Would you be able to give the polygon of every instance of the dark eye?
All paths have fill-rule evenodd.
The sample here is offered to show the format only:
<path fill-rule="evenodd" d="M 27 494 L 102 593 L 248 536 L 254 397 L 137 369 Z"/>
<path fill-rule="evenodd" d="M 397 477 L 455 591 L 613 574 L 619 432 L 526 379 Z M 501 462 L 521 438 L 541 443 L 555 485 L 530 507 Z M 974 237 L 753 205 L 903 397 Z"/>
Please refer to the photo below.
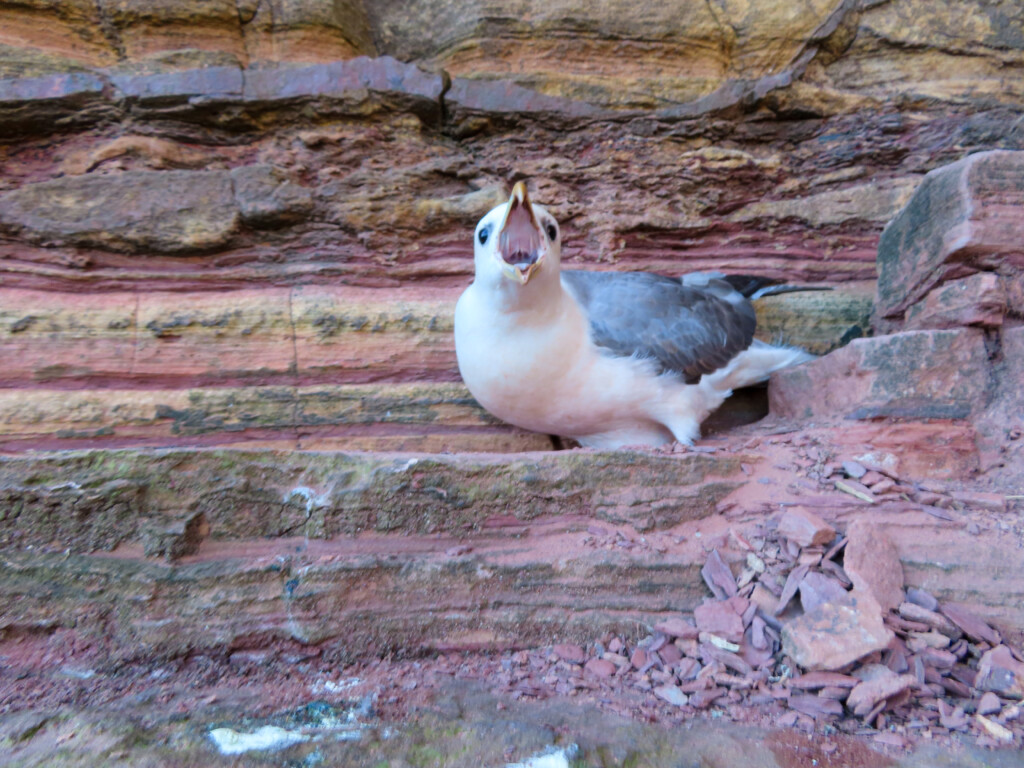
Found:
<path fill-rule="evenodd" d="M 483 227 L 478 233 L 478 239 L 481 245 L 486 244 L 489 236 L 490 227 Z"/>
<path fill-rule="evenodd" d="M 545 226 L 546 227 L 546 231 L 550 241 L 555 241 L 558 235 L 558 231 L 557 227 L 554 222 L 547 222 Z"/>

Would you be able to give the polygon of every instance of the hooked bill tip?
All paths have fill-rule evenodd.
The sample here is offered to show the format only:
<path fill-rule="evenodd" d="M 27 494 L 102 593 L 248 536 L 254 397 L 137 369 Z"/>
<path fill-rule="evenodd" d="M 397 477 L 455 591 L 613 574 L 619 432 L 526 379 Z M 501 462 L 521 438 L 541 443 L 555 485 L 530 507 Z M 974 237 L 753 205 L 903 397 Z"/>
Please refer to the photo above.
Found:
<path fill-rule="evenodd" d="M 512 203 L 524 204 L 529 202 L 528 197 L 527 188 L 524 181 L 518 181 L 513 187 L 509 202 Z"/>

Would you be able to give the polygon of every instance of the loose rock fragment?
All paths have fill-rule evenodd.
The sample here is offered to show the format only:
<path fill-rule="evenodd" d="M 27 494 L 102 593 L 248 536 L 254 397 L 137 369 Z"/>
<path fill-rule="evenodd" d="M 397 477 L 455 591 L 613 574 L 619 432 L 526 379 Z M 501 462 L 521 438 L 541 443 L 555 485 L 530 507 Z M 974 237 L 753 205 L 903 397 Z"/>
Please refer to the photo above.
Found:
<path fill-rule="evenodd" d="M 879 665 L 873 665 L 867 672 L 867 679 L 854 687 L 846 701 L 846 705 L 856 716 L 863 717 L 869 714 L 878 704 L 918 684 L 914 675 L 897 675 L 886 667 Z"/>
<path fill-rule="evenodd" d="M 907 648 L 914 653 L 918 653 L 927 648 L 938 649 L 943 649 L 949 646 L 950 642 L 950 638 L 934 630 L 924 633 L 912 632 L 908 634 L 906 641 Z"/>
<path fill-rule="evenodd" d="M 976 708 L 977 713 L 981 715 L 988 715 L 997 713 L 1001 711 L 1002 705 L 998 697 L 995 693 L 989 691 L 984 694 L 979 701 Z"/>
<path fill-rule="evenodd" d="M 837 489 L 866 502 L 874 504 L 877 500 L 874 495 L 868 488 L 857 482 L 852 480 L 837 480 L 834 485 Z"/>
<path fill-rule="evenodd" d="M 980 492 L 958 491 L 955 490 L 950 492 L 950 497 L 966 506 L 987 511 L 1001 513 L 1006 513 L 1007 496 L 997 494 Z"/>
<path fill-rule="evenodd" d="M 988 643 L 994 646 L 1001 642 L 1001 637 L 994 629 L 968 609 L 958 605 L 944 603 L 939 610 L 967 635 L 974 640 Z"/>
<path fill-rule="evenodd" d="M 678 686 L 672 685 L 664 685 L 652 689 L 657 696 L 670 704 L 680 707 L 684 706 L 688 703 L 689 698 Z"/>
<path fill-rule="evenodd" d="M 805 690 L 814 690 L 829 687 L 852 688 L 861 682 L 857 678 L 839 673 L 823 671 L 814 671 L 793 678 L 789 681 L 790 687 Z"/>
<path fill-rule="evenodd" d="M 727 693 L 726 689 L 717 687 L 697 691 L 689 697 L 689 704 L 697 709 L 704 709 L 708 707 L 717 699 Z"/>
<path fill-rule="evenodd" d="M 681 660 L 683 654 L 676 645 L 670 643 L 663 646 L 657 653 L 664 664 L 670 666 Z"/>
<path fill-rule="evenodd" d="M 698 630 L 717 636 L 733 643 L 737 643 L 742 639 L 744 630 L 741 616 L 727 603 L 708 600 L 693 610 Z"/>
<path fill-rule="evenodd" d="M 1013 741 L 1013 733 L 1002 725 L 980 714 L 976 714 L 975 717 L 977 721 L 984 729 L 991 736 L 999 741 L 1007 743 Z"/>
<path fill-rule="evenodd" d="M 818 572 L 810 572 L 805 575 L 800 584 L 799 588 L 801 604 L 805 612 L 813 610 L 822 604 L 836 601 L 846 596 L 846 591 L 839 582 Z"/>
<path fill-rule="evenodd" d="M 809 566 L 803 565 L 796 568 L 791 571 L 784 586 L 777 605 L 773 611 L 773 615 L 778 615 L 784 611 L 792 598 L 796 595 L 800 585 L 809 570 Z"/>
<path fill-rule="evenodd" d="M 707 632 L 702 632 L 699 639 L 701 643 L 708 643 L 723 650 L 735 653 L 740 650 L 740 646 L 727 640 L 720 636 Z"/>
<path fill-rule="evenodd" d="M 898 609 L 900 616 L 911 621 L 917 621 L 925 624 L 953 640 L 959 639 L 963 633 L 951 621 L 941 614 L 927 609 L 908 601 L 900 604 Z"/>
<path fill-rule="evenodd" d="M 839 716 L 843 715 L 843 704 L 835 700 L 808 694 L 800 694 L 791 697 L 789 703 L 792 708 L 817 720 L 822 718 Z"/>
<path fill-rule="evenodd" d="M 1000 645 L 983 653 L 978 665 L 978 672 L 975 685 L 981 691 L 992 691 L 1004 697 L 1020 699 L 1024 698 L 1024 665 L 1014 658 L 1009 648 L 1004 645 Z"/>
<path fill-rule="evenodd" d="M 861 463 L 851 460 L 842 462 L 842 468 L 848 478 L 849 477 L 860 481 L 868 471 Z"/>
<path fill-rule="evenodd" d="M 565 643 L 553 646 L 552 650 L 558 657 L 564 661 L 575 664 L 583 664 L 586 658 L 584 651 L 579 645 Z"/>
<path fill-rule="evenodd" d="M 660 632 L 670 637 L 694 639 L 698 636 L 699 631 L 694 625 L 679 617 L 671 617 L 656 624 L 653 628 L 656 632 Z"/>
<path fill-rule="evenodd" d="M 826 523 L 810 511 L 791 509 L 784 513 L 779 521 L 778 528 L 779 534 L 803 547 L 818 546 L 823 546 L 830 543 L 835 537 L 835 529 Z"/>
<path fill-rule="evenodd" d="M 709 588 L 716 597 L 723 599 L 736 595 L 738 590 L 737 584 L 731 570 L 722 558 L 717 549 L 713 549 L 709 555 L 701 571 L 702 577 Z"/>
<path fill-rule="evenodd" d="M 646 650 L 642 648 L 636 648 L 630 658 L 630 662 L 633 667 L 638 670 L 642 670 L 647 666 L 650 657 Z"/>
<path fill-rule="evenodd" d="M 605 678 L 610 677 L 615 674 L 616 668 L 613 663 L 604 659 L 592 658 L 585 664 L 584 669 L 586 672 L 596 676 Z"/>
<path fill-rule="evenodd" d="M 952 707 L 944 701 L 939 700 L 939 711 L 940 715 L 939 720 L 941 726 L 951 730 L 967 730 L 968 720 L 963 708 L 958 706 Z"/>
<path fill-rule="evenodd" d="M 848 541 L 844 556 L 844 571 L 853 583 L 855 589 L 870 593 L 885 612 L 896 607 L 904 600 L 903 587 L 904 581 L 902 567 L 895 547 L 883 530 L 867 521 L 858 519 L 851 524 L 847 532 Z"/>
<path fill-rule="evenodd" d="M 872 596 L 855 590 L 840 601 L 821 605 L 816 609 L 786 622 L 782 630 L 783 650 L 801 667 L 812 670 L 836 670 L 875 651 L 885 649 L 893 638 L 893 633 L 883 624 L 881 608 Z"/>
<path fill-rule="evenodd" d="M 916 588 L 908 588 L 906 593 L 907 601 L 914 604 L 931 611 L 936 611 L 939 604 L 935 597 L 928 592 L 924 590 Z"/>

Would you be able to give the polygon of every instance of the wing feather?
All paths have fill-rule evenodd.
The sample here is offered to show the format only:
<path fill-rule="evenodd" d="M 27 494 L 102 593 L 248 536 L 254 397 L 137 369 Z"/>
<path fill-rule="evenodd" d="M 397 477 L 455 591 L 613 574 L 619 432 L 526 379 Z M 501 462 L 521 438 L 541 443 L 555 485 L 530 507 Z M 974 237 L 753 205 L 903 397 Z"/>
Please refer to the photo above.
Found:
<path fill-rule="evenodd" d="M 657 361 L 662 372 L 670 371 L 680 373 L 688 383 L 697 383 L 702 375 L 718 370 L 751 344 L 756 324 L 755 312 L 749 301 L 724 279 L 708 274 L 691 281 L 638 272 L 620 273 L 565 270 L 562 274 L 563 283 L 581 305 L 589 320 L 594 343 L 611 354 L 619 356 L 634 356 Z"/>

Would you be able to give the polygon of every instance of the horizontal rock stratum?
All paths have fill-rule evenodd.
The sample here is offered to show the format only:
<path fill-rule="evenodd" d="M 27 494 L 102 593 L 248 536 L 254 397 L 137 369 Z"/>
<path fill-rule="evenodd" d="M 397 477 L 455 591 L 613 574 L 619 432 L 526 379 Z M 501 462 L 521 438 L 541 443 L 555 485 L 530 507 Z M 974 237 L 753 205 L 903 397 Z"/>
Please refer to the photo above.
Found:
<path fill-rule="evenodd" d="M 229 722 L 203 704 L 221 696 L 236 725 L 292 705 L 348 697 L 345 662 L 429 656 L 451 671 L 484 659 L 474 651 L 510 650 L 494 662 L 526 698 L 544 690 L 530 679 L 567 665 L 544 650 L 511 658 L 511 649 L 580 646 L 579 692 L 634 662 L 616 654 L 679 622 L 722 583 L 739 593 L 723 625 L 712 606 L 679 639 L 635 663 L 700 661 L 709 674 L 678 684 L 656 663 L 635 693 L 677 718 L 734 713 L 746 665 L 722 646 L 748 623 L 764 653 L 786 653 L 772 632 L 789 607 L 817 611 L 851 584 L 874 593 L 888 630 L 871 632 L 859 649 L 935 705 L 925 718 L 933 736 L 969 714 L 946 706 L 943 684 L 969 702 L 972 680 L 942 645 L 938 606 L 985 630 L 978 642 L 1018 644 L 1024 628 L 1018 522 L 1024 454 L 1019 152 L 1024 146 L 1024 12 L 1015 3 L 813 0 L 800 4 L 675 0 L 664 5 L 526 0 L 508 5 L 457 0 L 20 1 L 0 6 L 0 623 L 0 749 L 31 757 L 39 743 L 90 766 L 168 750 L 217 760 L 204 728 Z M 567 267 L 672 274 L 711 269 L 833 289 L 757 301 L 759 338 L 806 347 L 821 358 L 734 398 L 693 450 L 587 452 L 506 426 L 485 413 L 460 383 L 452 346 L 452 305 L 472 276 L 472 226 L 521 179 L 559 221 Z M 841 706 L 835 689 L 793 694 L 775 747 Z M 830 668 L 852 654 L 820 655 L 834 609 L 789 638 L 788 652 Z M 870 763 L 864 738 L 845 737 L 830 755 L 823 737 L 782 755 Z M 979 685 L 996 688 L 1013 655 L 989 649 Z M 107 741 L 91 705 L 107 695 L 119 740 Z M 990 696 L 970 725 L 1003 739 Z M 434 695 L 405 677 L 386 681 L 399 696 Z M 863 682 L 849 709 L 863 713 L 881 695 Z M 151 729 L 147 705 L 190 735 Z M 738 763 L 771 758 L 760 740 Z M 873 625 L 862 601 L 849 627 Z M 311 658 L 334 676 L 310 681 Z M 927 594 L 934 609 L 906 608 Z M 425 748 L 406 762 L 432 762 Z"/>
<path fill-rule="evenodd" d="M 539 642 L 549 636 L 583 639 L 600 628 L 623 627 L 698 606 L 706 594 L 700 575 L 709 546 L 718 548 L 737 569 L 747 555 L 729 530 L 751 537 L 765 518 L 761 506 L 718 504 L 724 498 L 741 499 L 745 464 L 767 479 L 794 477 L 768 465 L 801 456 L 780 442 L 760 449 L 772 458 L 741 452 L 660 456 L 633 452 L 566 452 L 474 457 L 248 451 L 89 451 L 0 459 L 1 501 L 21 522 L 3 534 L 3 628 L 14 633 L 65 629 L 97 649 L 96 663 L 110 664 L 283 641 L 331 647 L 349 658 L 430 648 L 506 647 Z M 1006 600 L 1022 590 L 1014 568 L 1015 536 L 994 526 L 973 535 L 950 535 L 960 527 L 896 499 L 867 512 L 862 503 L 835 490 L 820 499 L 822 512 L 837 526 L 868 517 L 888 533 L 908 581 L 945 598 L 969 604 L 996 624 L 1014 631 L 1024 624 L 1017 600 Z M 764 492 L 773 504 L 801 501 L 801 492 L 779 485 Z M 629 546 L 595 546 L 595 529 Z M 933 542 L 942 539 L 942 558 L 936 559 Z M 970 503 L 954 514 L 970 515 Z M 715 509 L 731 508 L 728 519 Z"/>

